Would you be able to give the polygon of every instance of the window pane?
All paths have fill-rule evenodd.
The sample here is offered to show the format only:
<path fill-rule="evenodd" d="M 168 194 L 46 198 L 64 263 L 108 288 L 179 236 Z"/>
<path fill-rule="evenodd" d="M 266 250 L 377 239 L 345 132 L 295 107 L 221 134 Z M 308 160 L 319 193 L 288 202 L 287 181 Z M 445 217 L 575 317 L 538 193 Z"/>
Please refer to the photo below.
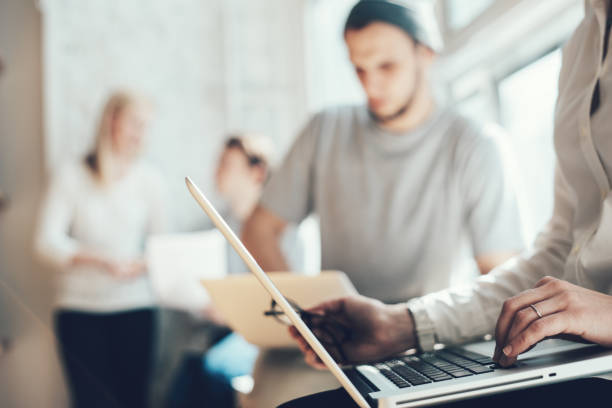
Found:
<path fill-rule="evenodd" d="M 478 92 L 457 103 L 456 107 L 460 113 L 477 122 L 492 122 L 496 121 L 495 114 L 495 108 L 487 94 L 483 92 Z"/>
<path fill-rule="evenodd" d="M 446 0 L 446 11 L 447 13 L 449 26 L 453 29 L 459 29 L 464 27 L 486 10 L 495 0 Z"/>
<path fill-rule="evenodd" d="M 556 50 L 503 79 L 499 86 L 502 123 L 510 134 L 509 139 L 517 166 L 513 175 L 518 185 L 522 208 L 523 221 L 527 237 L 532 243 L 536 234 L 551 217 L 553 205 L 553 185 L 555 157 L 553 146 L 553 130 L 554 112 L 557 95 L 557 84 L 561 61 L 561 51 Z"/>

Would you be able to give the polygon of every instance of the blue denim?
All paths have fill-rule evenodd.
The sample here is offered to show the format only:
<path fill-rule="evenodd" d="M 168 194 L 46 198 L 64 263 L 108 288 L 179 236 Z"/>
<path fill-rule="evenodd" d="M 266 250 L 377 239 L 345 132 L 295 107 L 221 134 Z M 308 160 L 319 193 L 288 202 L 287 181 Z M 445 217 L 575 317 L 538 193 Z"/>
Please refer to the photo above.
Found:
<path fill-rule="evenodd" d="M 210 349 L 203 357 L 203 368 L 204 372 L 216 375 L 220 375 L 229 381 L 234 378 L 244 375 L 251 374 L 258 354 L 258 348 L 249 343 L 241 336 L 235 333 L 231 333 Z"/>
<path fill-rule="evenodd" d="M 231 379 L 244 375 L 251 374 L 258 354 L 258 349 L 244 340 L 241 336 L 232 332 L 217 343 L 203 355 L 190 355 L 186 356 L 171 391 L 168 402 L 168 408 L 215 407 L 235 407 L 235 394 L 231 384 Z"/>

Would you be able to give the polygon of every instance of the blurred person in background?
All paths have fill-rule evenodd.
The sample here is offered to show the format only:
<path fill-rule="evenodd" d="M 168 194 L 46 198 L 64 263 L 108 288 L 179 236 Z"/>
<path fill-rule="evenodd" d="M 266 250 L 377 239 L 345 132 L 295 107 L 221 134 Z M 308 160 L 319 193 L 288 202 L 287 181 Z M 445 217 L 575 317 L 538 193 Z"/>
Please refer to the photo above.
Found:
<path fill-rule="evenodd" d="M 207 321 L 219 325 L 213 332 L 213 346 L 204 353 L 187 352 L 170 392 L 167 407 L 172 408 L 180 408 L 210 406 L 215 407 L 231 407 L 236 405 L 235 391 L 232 385 L 232 379 L 251 374 L 258 354 L 258 349 L 223 325 L 223 321 L 211 305 L 204 313 Z M 249 217 L 259 200 L 265 182 L 270 177 L 274 153 L 274 145 L 270 139 L 260 135 L 248 133 L 239 133 L 227 138 L 220 154 L 215 174 L 215 183 L 216 191 L 223 200 L 226 208 L 223 215 L 231 229 L 239 235 L 245 220 Z M 303 271 L 303 246 L 295 226 L 290 225 L 284 232 L 281 242 L 281 249 L 289 264 L 289 271 Z M 228 244 L 227 271 L 229 275 L 248 273 L 248 269 L 242 260 Z"/>
<path fill-rule="evenodd" d="M 109 407 L 146 408 L 154 338 L 154 301 L 143 256 L 144 243 L 147 235 L 162 232 L 166 223 L 163 198 L 163 185 L 158 174 L 140 159 L 150 114 L 148 105 L 141 97 L 120 90 L 108 99 L 100 120 L 94 149 L 83 160 L 63 165 L 53 177 L 42 205 L 36 240 L 36 251 L 41 258 L 60 272 L 55 315 L 55 329 L 72 397 L 73 406 L 78 408 Z"/>
<path fill-rule="evenodd" d="M 226 218 L 229 225 L 239 236 L 245 222 L 250 216 L 260 199 L 265 182 L 270 178 L 273 169 L 275 153 L 275 148 L 271 139 L 257 134 L 243 133 L 231 136 L 226 140 L 223 150 L 220 155 L 215 175 L 215 183 L 217 192 L 227 205 Z M 283 233 L 280 240 L 281 252 L 288 258 L 288 271 L 301 271 L 304 263 L 303 256 L 303 246 L 298 237 L 298 231 L 295 224 L 291 224 Z M 228 274 L 235 274 L 248 273 L 248 269 L 240 257 L 228 244 Z"/>

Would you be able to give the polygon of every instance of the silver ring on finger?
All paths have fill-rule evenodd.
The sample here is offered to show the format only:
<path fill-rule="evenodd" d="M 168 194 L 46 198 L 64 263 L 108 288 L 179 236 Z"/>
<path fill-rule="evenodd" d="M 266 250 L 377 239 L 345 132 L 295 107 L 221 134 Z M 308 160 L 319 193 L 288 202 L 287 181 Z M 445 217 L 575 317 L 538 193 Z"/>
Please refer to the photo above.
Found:
<path fill-rule="evenodd" d="M 534 304 L 530 304 L 529 306 L 533 309 L 536 314 L 537 314 L 538 318 L 542 318 L 544 316 L 541 313 Z"/>

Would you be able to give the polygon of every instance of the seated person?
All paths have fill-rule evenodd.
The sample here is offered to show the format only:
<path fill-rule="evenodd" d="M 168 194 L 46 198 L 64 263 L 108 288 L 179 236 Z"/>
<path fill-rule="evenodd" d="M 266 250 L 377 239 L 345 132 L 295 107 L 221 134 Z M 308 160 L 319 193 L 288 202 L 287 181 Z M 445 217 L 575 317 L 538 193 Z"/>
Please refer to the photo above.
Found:
<path fill-rule="evenodd" d="M 248 218 L 259 201 L 264 184 L 271 176 L 275 149 L 272 141 L 266 137 L 248 133 L 229 137 L 220 156 L 215 175 L 216 190 L 227 206 L 227 210 L 223 211 L 228 224 L 236 234 L 240 236 L 243 224 Z M 298 236 L 298 230 L 293 223 L 284 232 L 281 239 L 281 252 L 289 261 L 287 271 L 302 271 L 304 262 L 303 257 L 303 246 Z M 239 256 L 228 244 L 228 274 L 247 274 L 248 270 Z"/>
<path fill-rule="evenodd" d="M 231 382 L 233 378 L 251 373 L 258 351 L 256 347 L 248 343 L 240 336 L 223 327 L 217 335 L 220 339 L 202 357 L 201 353 L 191 353 L 185 358 L 169 397 L 168 406 L 173 408 L 199 406 L 231 407 L 235 405 L 233 388 Z M 227 205 L 226 219 L 230 227 L 239 234 L 244 219 L 249 216 L 260 196 L 263 184 L 269 176 L 273 146 L 270 140 L 261 136 L 244 134 L 229 137 L 226 141 L 221 152 L 215 175 L 216 190 Z M 303 263 L 302 255 L 303 251 L 299 238 L 297 228 L 291 227 L 285 231 L 282 241 L 283 254 L 289 259 L 292 270 L 301 270 Z M 248 271 L 242 260 L 228 244 L 228 258 L 227 262 L 229 274 L 240 274 Z M 204 312 L 208 319 L 221 325 L 223 321 L 217 316 L 213 306 Z"/>
<path fill-rule="evenodd" d="M 612 18 L 610 1 L 587 2 L 584 20 L 564 48 L 555 123 L 555 142 L 557 161 L 555 180 L 555 205 L 550 221 L 535 242 L 534 249 L 519 256 L 470 285 L 442 291 L 411 300 L 406 304 L 385 305 L 377 300 L 359 297 L 331 301 L 318 307 L 319 311 L 341 317 L 356 335 L 341 346 L 349 362 L 372 361 L 416 347 L 424 351 L 432 350 L 434 343 L 452 344 L 466 342 L 488 333 L 495 333 L 496 347 L 493 359 L 503 366 L 511 366 L 521 354 L 543 339 L 558 335 L 571 335 L 608 347 L 612 347 L 612 197 L 609 187 L 612 176 L 612 146 L 609 131 L 612 124 L 612 99 L 605 97 L 612 88 L 612 71 L 601 69 L 609 58 L 608 48 Z M 535 393 L 520 391 L 514 395 L 486 399 L 487 406 L 504 406 L 504 398 L 522 402 L 521 407 L 553 406 L 558 407 L 573 406 L 586 395 L 605 394 L 605 400 L 590 399 L 595 406 L 608 406 L 612 384 L 608 382 L 583 380 L 558 387 L 546 387 Z M 336 392 L 317 399 L 319 407 L 353 407 L 353 403 Z M 303 339 L 292 329 L 308 361 L 315 366 L 321 364 Z M 286 407 L 298 407 L 315 400 L 288 403 Z M 468 402 L 472 406 L 481 406 L 482 400 Z M 333 406 L 324 403 L 327 399 L 336 401 Z"/>

